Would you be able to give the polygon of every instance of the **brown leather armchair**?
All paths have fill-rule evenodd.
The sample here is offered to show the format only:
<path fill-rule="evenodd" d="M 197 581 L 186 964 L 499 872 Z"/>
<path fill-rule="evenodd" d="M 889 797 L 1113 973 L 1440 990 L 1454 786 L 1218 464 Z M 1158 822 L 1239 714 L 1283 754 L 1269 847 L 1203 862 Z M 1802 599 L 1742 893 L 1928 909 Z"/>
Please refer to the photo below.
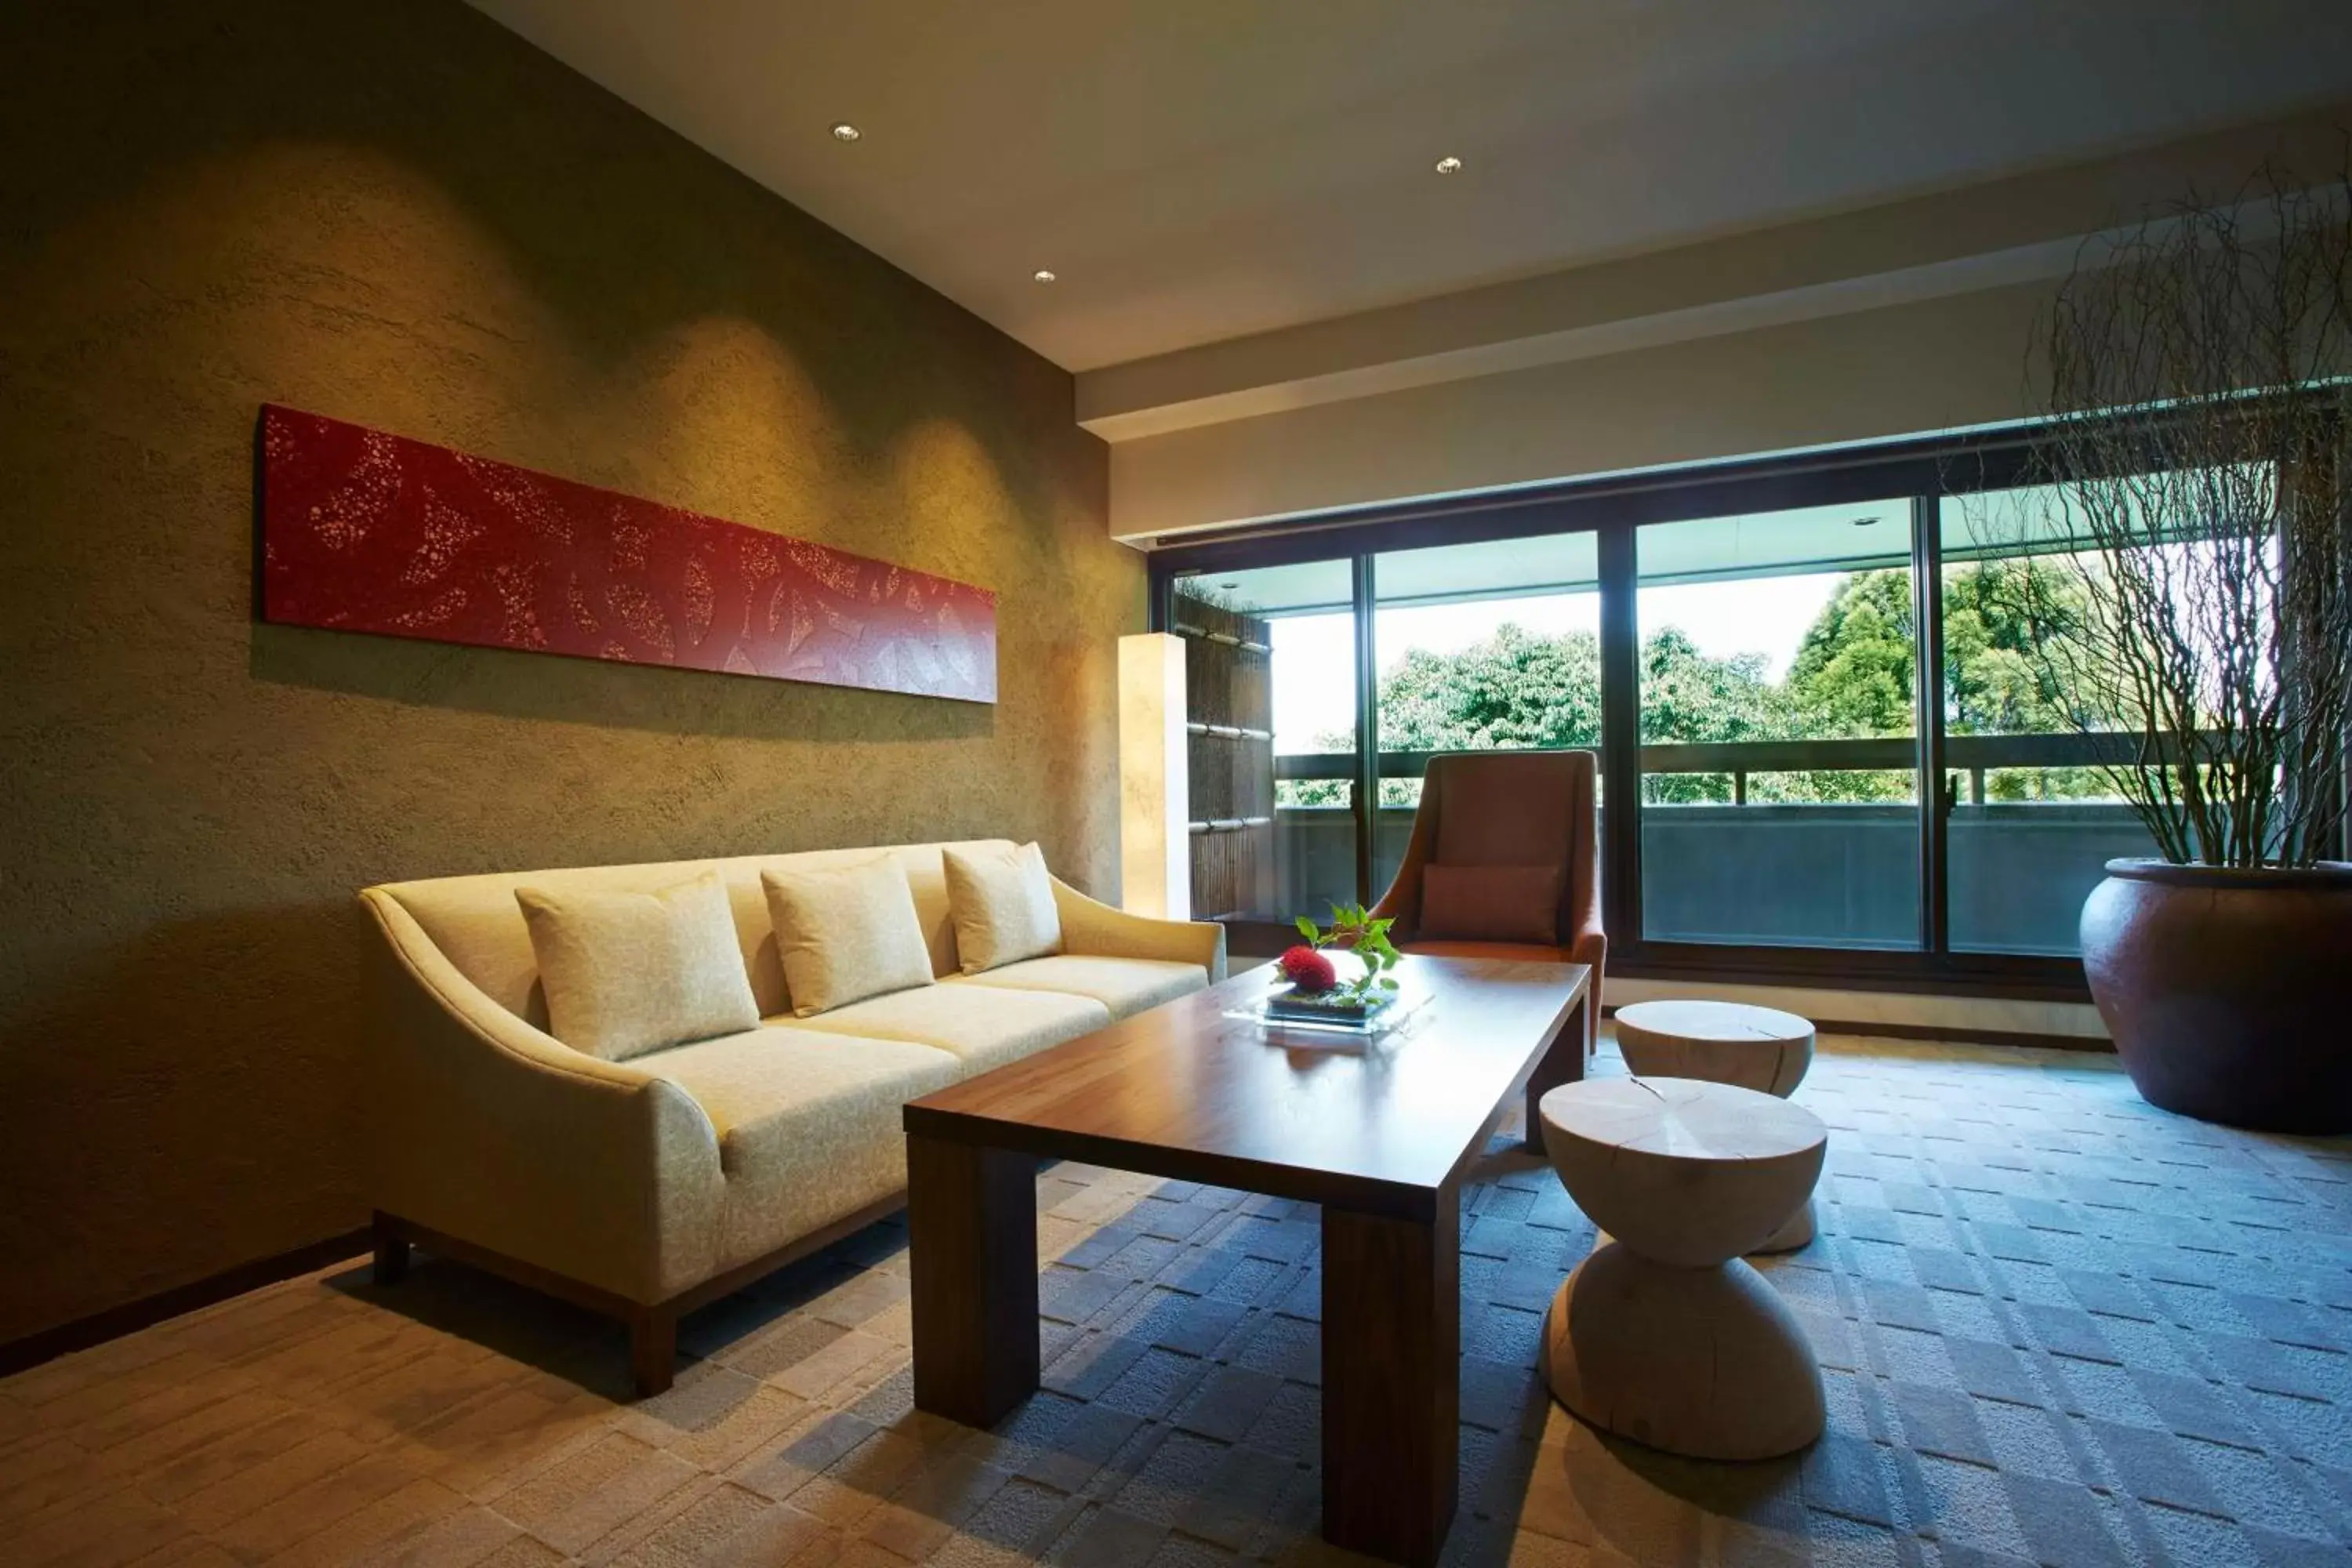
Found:
<path fill-rule="evenodd" d="M 1597 1047 L 1601 973 L 1607 949 L 1597 895 L 1596 755 L 1589 751 L 1450 753 L 1430 759 L 1411 839 L 1392 884 L 1370 913 L 1394 921 L 1391 938 L 1402 951 L 1441 956 L 1535 958 L 1587 964 L 1594 971 L 1585 1015 L 1588 1055 Z M 1549 944 L 1454 940 L 1422 934 L 1423 873 L 1432 865 L 1468 867 L 1559 867 L 1562 873 L 1554 941 Z"/>

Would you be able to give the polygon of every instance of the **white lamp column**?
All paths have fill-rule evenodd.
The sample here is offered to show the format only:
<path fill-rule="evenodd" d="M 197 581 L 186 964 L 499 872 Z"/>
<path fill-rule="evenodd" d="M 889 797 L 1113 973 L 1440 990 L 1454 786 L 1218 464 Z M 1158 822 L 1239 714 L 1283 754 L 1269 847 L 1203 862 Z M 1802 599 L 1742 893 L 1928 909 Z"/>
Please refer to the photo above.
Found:
<path fill-rule="evenodd" d="M 1121 637 L 1119 647 L 1119 728 L 1123 905 L 1129 912 L 1181 921 L 1190 917 L 1190 834 L 1185 649 L 1181 638 L 1165 633 Z"/>

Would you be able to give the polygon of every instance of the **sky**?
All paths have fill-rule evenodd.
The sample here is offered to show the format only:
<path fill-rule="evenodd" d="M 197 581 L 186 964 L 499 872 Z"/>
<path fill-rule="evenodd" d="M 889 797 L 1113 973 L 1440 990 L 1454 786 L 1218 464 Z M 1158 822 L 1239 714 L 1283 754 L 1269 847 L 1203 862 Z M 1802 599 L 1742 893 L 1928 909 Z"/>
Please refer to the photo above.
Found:
<path fill-rule="evenodd" d="M 1765 656 L 1768 679 L 1783 676 L 1805 632 L 1828 603 L 1843 573 L 1641 588 L 1636 612 L 1644 637 L 1664 626 L 1679 626 L 1706 657 L 1722 658 L 1750 652 Z M 1353 717 L 1351 616 L 1341 614 L 1276 618 L 1272 624 L 1274 703 L 1277 752 L 1317 752 L 1318 736 L 1352 730 Z M 1379 611 L 1374 621 L 1378 666 L 1385 675 L 1415 646 L 1440 653 L 1457 652 L 1487 638 L 1507 621 L 1548 637 L 1573 630 L 1599 632 L 1599 595 L 1587 593 Z"/>

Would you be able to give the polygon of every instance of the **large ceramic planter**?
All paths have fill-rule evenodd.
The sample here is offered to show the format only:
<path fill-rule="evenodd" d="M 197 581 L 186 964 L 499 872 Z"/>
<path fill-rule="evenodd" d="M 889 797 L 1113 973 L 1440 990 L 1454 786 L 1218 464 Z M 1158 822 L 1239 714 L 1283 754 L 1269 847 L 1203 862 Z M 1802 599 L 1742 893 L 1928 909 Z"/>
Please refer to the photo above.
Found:
<path fill-rule="evenodd" d="M 2154 1105 L 2205 1120 L 2269 1131 L 2328 1133 L 2352 1130 L 2352 865 L 2334 863 L 2302 870 L 2240 870 L 2117 858 L 2084 903 L 2080 942 L 2090 990 L 2136 1088 Z"/>

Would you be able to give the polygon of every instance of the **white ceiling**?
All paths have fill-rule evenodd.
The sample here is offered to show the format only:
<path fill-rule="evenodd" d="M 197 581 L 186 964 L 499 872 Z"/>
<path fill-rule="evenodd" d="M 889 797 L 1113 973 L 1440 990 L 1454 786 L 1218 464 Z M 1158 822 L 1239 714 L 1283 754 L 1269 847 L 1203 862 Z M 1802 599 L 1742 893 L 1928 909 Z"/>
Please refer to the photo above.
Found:
<path fill-rule="evenodd" d="M 2352 94 L 2352 6 L 2340 0 L 1005 0 L 961 5 L 913 0 L 472 0 L 482 10 L 683 134 L 1069 369 L 1082 370 L 2113 153 L 2210 128 L 2279 116 Z M 845 147 L 827 130 L 845 119 L 866 133 Z M 1432 173 L 1443 154 L 1465 160 L 1458 176 Z"/>

